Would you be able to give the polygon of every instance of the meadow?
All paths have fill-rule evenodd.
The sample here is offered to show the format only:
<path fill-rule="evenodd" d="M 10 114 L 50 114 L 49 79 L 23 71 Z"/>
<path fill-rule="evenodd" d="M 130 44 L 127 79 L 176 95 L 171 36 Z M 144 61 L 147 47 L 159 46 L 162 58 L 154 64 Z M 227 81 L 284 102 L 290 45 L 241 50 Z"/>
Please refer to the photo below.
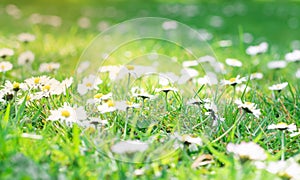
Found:
<path fill-rule="evenodd" d="M 300 179 L 300 157 L 299 153 L 300 117 L 300 3 L 290 1 L 170 1 L 166 0 L 150 1 L 79 1 L 74 0 L 60 1 L 17 1 L 1 0 L 0 8 L 0 179 L 265 179 Z"/>

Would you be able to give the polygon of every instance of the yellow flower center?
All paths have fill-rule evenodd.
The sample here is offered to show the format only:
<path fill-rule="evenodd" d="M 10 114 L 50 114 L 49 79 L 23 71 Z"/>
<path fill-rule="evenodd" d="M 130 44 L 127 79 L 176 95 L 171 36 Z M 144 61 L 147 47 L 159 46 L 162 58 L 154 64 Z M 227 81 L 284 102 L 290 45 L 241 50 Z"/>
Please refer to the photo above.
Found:
<path fill-rule="evenodd" d="M 96 93 L 98 94 L 94 95 L 94 98 L 99 99 L 104 95 L 101 93 Z"/>
<path fill-rule="evenodd" d="M 1 64 L 3 65 L 0 66 L 3 71 L 5 69 L 5 65 Z"/>
<path fill-rule="evenodd" d="M 62 116 L 68 118 L 70 116 L 70 112 L 66 110 L 62 110 L 61 113 Z"/>
<path fill-rule="evenodd" d="M 45 91 L 49 91 L 51 87 L 50 85 L 46 85 L 44 86 L 43 86 L 42 90 Z"/>
<path fill-rule="evenodd" d="M 52 65 L 48 65 L 47 67 L 49 71 L 52 71 L 53 69 Z"/>
<path fill-rule="evenodd" d="M 26 101 L 30 101 L 31 98 L 28 94 L 26 97 Z"/>
<path fill-rule="evenodd" d="M 86 87 L 92 87 L 92 83 L 86 83 Z"/>
<path fill-rule="evenodd" d="M 125 67 L 129 70 L 134 70 L 134 66 L 132 65 L 128 65 Z"/>
<path fill-rule="evenodd" d="M 236 80 L 236 78 L 230 78 L 229 81 L 231 82 L 235 82 Z"/>
<path fill-rule="evenodd" d="M 40 78 L 35 78 L 34 81 L 35 84 L 38 84 L 40 82 Z"/>
<path fill-rule="evenodd" d="M 163 88 L 167 89 L 172 87 L 170 86 L 164 86 Z"/>
<path fill-rule="evenodd" d="M 276 125 L 280 126 L 287 126 L 287 124 L 283 122 L 281 122 Z"/>
<path fill-rule="evenodd" d="M 112 100 L 108 100 L 107 103 L 108 107 L 113 107 L 115 105 L 113 101 Z"/>
<path fill-rule="evenodd" d="M 246 105 L 251 105 L 253 103 L 249 102 L 245 102 Z"/>
<path fill-rule="evenodd" d="M 16 82 L 14 82 L 13 85 L 13 89 L 19 89 L 20 88 L 20 84 Z"/>

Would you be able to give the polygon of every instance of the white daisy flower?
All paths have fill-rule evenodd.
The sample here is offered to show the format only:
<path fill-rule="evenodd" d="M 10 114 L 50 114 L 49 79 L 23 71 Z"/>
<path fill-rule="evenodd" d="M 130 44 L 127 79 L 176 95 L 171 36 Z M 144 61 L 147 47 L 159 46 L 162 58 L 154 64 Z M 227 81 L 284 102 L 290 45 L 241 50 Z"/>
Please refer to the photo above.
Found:
<path fill-rule="evenodd" d="M 230 152 L 242 159 L 254 160 L 261 161 L 265 160 L 267 158 L 267 154 L 265 153 L 264 149 L 260 147 L 260 146 L 253 142 L 242 142 L 239 144 L 235 144 L 229 143 L 226 148 L 228 152 Z"/>
<path fill-rule="evenodd" d="M 27 85 L 24 83 L 12 82 L 14 83 L 10 82 L 12 81 L 6 80 L 4 86 L 2 90 L 6 92 L 12 93 L 14 92 L 18 92 L 20 90 L 24 91 L 28 90 Z"/>
<path fill-rule="evenodd" d="M 199 150 L 198 147 L 203 145 L 202 139 L 198 137 L 193 137 L 189 135 L 182 135 L 182 136 L 176 133 L 173 135 L 175 135 L 174 137 L 180 141 L 188 145 L 189 150 L 190 152 L 194 152 Z"/>
<path fill-rule="evenodd" d="M 284 179 L 296 180 L 300 179 L 300 165 L 293 159 L 291 158 L 286 161 L 269 162 L 266 168 L 267 171 L 273 174 L 276 174 Z"/>
<path fill-rule="evenodd" d="M 149 146 L 147 143 L 137 140 L 128 140 L 126 141 L 122 141 L 117 143 L 111 147 L 112 152 L 119 154 L 130 154 L 138 152 L 143 152 L 147 150 Z"/>
<path fill-rule="evenodd" d="M 246 53 L 249 55 L 254 56 L 258 54 L 265 53 L 268 49 L 268 43 L 264 42 L 260 43 L 259 45 L 255 46 L 250 46 L 246 49 Z"/>
<path fill-rule="evenodd" d="M 267 64 L 268 68 L 271 69 L 281 69 L 286 67 L 287 66 L 287 62 L 282 60 L 278 61 L 272 61 Z"/>
<path fill-rule="evenodd" d="M 70 126 L 74 123 L 78 123 L 82 120 L 85 120 L 87 117 L 86 112 L 83 107 L 71 107 L 69 104 L 65 103 L 64 103 L 63 107 L 61 107 L 56 110 L 50 110 L 51 115 L 47 118 L 47 120 L 54 121 L 61 121 L 65 123 Z"/>
<path fill-rule="evenodd" d="M 90 19 L 86 17 L 80 17 L 82 18 L 78 19 L 78 23 L 77 21 L 78 26 L 84 29 L 86 29 L 90 27 L 91 25 Z"/>
<path fill-rule="evenodd" d="M 141 168 L 139 169 L 135 169 L 133 173 L 135 176 L 141 176 L 145 173 L 145 169 Z"/>
<path fill-rule="evenodd" d="M 256 108 L 256 104 L 249 102 L 245 102 L 244 104 L 241 100 L 237 99 L 236 101 L 235 99 L 235 104 L 239 105 L 238 106 L 238 108 L 242 108 L 244 110 L 248 113 L 252 113 L 256 118 L 260 118 L 259 117 L 261 114 L 260 109 L 258 109 Z"/>
<path fill-rule="evenodd" d="M 39 68 L 39 71 L 42 72 L 52 72 L 59 69 L 60 68 L 60 64 L 58 63 L 53 62 L 49 63 L 42 63 Z"/>
<path fill-rule="evenodd" d="M 44 14 L 42 23 L 55 27 L 57 27 L 61 26 L 62 22 L 62 21 L 61 17 L 52 15 L 45 15 Z"/>
<path fill-rule="evenodd" d="M 212 27 L 216 27 L 217 28 L 222 26 L 223 24 L 223 18 L 219 16 L 214 16 L 210 17 L 210 19 L 209 23 Z"/>
<path fill-rule="evenodd" d="M 183 68 L 181 71 L 181 75 L 177 81 L 178 84 L 183 84 L 196 77 L 200 74 L 199 73 L 197 70 L 190 68 Z"/>
<path fill-rule="evenodd" d="M 91 117 L 89 117 L 88 120 L 81 121 L 80 125 L 86 128 L 96 128 L 96 130 L 98 126 L 99 127 L 104 126 L 108 124 L 108 121 L 107 120 L 103 120 L 99 118 Z"/>
<path fill-rule="evenodd" d="M 191 144 L 195 144 L 201 146 L 203 145 L 202 139 L 198 137 L 193 137 L 189 135 L 182 135 L 180 140 L 187 143 Z"/>
<path fill-rule="evenodd" d="M 39 94 L 44 97 L 48 97 L 52 95 L 59 95 L 63 93 L 63 88 L 60 83 L 60 82 L 55 79 L 50 79 L 50 80 L 41 86 L 40 89 L 42 91 L 36 93 Z"/>
<path fill-rule="evenodd" d="M 92 74 L 88 76 L 83 78 L 82 83 L 80 84 L 78 84 L 77 90 L 80 95 L 83 95 L 87 93 L 88 91 L 93 90 L 99 90 L 99 89 L 98 85 L 102 83 L 102 80 L 94 75 L 92 75 Z"/>
<path fill-rule="evenodd" d="M 112 98 L 112 93 L 105 94 L 101 93 L 98 93 L 94 95 L 93 99 L 88 99 L 87 102 L 89 104 L 102 103 L 100 102 L 104 101 L 108 100 Z"/>
<path fill-rule="evenodd" d="M 228 47 L 232 46 L 232 41 L 230 40 L 222 40 L 218 42 L 218 45 L 221 47 Z"/>
<path fill-rule="evenodd" d="M 18 64 L 21 65 L 30 64 L 34 61 L 35 57 L 35 56 L 31 51 L 28 51 L 21 53 L 18 58 Z"/>
<path fill-rule="evenodd" d="M 262 79 L 263 78 L 263 74 L 259 72 L 255 72 L 257 73 L 252 73 L 250 76 L 250 80 L 257 79 Z"/>
<path fill-rule="evenodd" d="M 13 66 L 10 62 L 6 61 L 1 61 L 0 64 L 0 73 L 3 73 L 9 71 L 13 68 Z"/>
<path fill-rule="evenodd" d="M 184 61 L 182 64 L 183 67 L 189 67 L 198 66 L 199 64 L 198 60 L 193 60 L 189 61 Z"/>
<path fill-rule="evenodd" d="M 111 92 L 107 94 L 98 93 L 93 97 L 96 99 L 107 100 L 111 98 L 112 98 L 112 93 Z"/>
<path fill-rule="evenodd" d="M 178 89 L 173 87 L 167 86 L 161 88 L 157 88 L 156 87 L 155 92 L 163 92 L 167 93 L 171 91 L 176 92 L 178 92 Z"/>
<path fill-rule="evenodd" d="M 294 123 L 289 125 L 285 123 L 281 122 L 277 124 L 272 124 L 268 126 L 269 131 L 270 130 L 274 130 L 274 129 L 283 131 L 284 130 L 288 130 L 290 132 L 296 131 L 297 129 L 296 125 Z"/>
<path fill-rule="evenodd" d="M 6 89 L 1 89 L 0 92 L 0 102 L 4 104 L 6 104 L 6 103 L 14 98 L 14 93 L 4 90 Z"/>
<path fill-rule="evenodd" d="M 7 14 L 11 16 L 16 19 L 17 19 L 21 18 L 22 14 L 21 10 L 15 5 L 13 4 L 8 4 L 5 9 Z"/>
<path fill-rule="evenodd" d="M 6 80 L 4 85 L 3 87 L 0 91 L 0 102 L 4 104 L 6 104 L 6 102 L 11 100 L 16 96 L 14 95 L 18 96 L 18 94 L 20 94 L 21 87 L 23 91 L 24 88 L 25 90 L 23 83 L 19 84 L 21 83 L 13 82 L 13 83 L 8 80 Z"/>
<path fill-rule="evenodd" d="M 285 56 L 285 60 L 289 62 L 296 62 L 300 61 L 300 50 L 295 50 L 291 52 L 286 54 Z"/>
<path fill-rule="evenodd" d="M 115 104 L 116 109 L 120 110 L 121 111 L 125 111 L 130 108 L 139 108 L 140 106 L 140 104 L 127 101 L 117 101 Z"/>
<path fill-rule="evenodd" d="M 36 39 L 35 35 L 28 33 L 22 33 L 18 35 L 18 40 L 25 43 L 31 42 L 35 40 Z"/>
<path fill-rule="evenodd" d="M 51 79 L 50 77 L 46 76 L 40 76 L 36 77 L 32 77 L 25 80 L 25 82 L 27 85 L 29 89 L 39 89 L 44 85 L 48 83 Z"/>
<path fill-rule="evenodd" d="M 207 55 L 205 56 L 200 57 L 197 61 L 199 62 L 197 63 L 211 63 L 216 62 L 216 58 L 212 56 Z"/>
<path fill-rule="evenodd" d="M 104 21 L 102 21 L 97 24 L 97 28 L 99 31 L 103 31 L 109 28 L 109 26 L 110 26 L 108 22 Z"/>
<path fill-rule="evenodd" d="M 286 87 L 288 86 L 288 82 L 283 82 L 285 83 L 276 84 L 269 87 L 269 90 L 276 91 L 280 91 Z"/>
<path fill-rule="evenodd" d="M 300 135 L 300 129 L 297 130 L 299 131 L 295 130 L 295 132 L 291 133 L 290 136 L 293 137 Z"/>
<path fill-rule="evenodd" d="M 4 59 L 9 56 L 13 56 L 14 54 L 14 50 L 7 48 L 4 48 L 0 49 L 0 58 L 3 58 Z"/>
<path fill-rule="evenodd" d="M 198 70 L 191 68 L 184 68 L 180 71 L 182 77 L 183 76 L 189 76 L 191 78 L 197 77 L 199 74 Z"/>
<path fill-rule="evenodd" d="M 137 87 L 132 87 L 131 89 L 131 93 L 133 97 L 139 97 L 143 99 L 153 99 L 154 97 L 154 95 L 152 95 L 145 91 L 145 89 Z"/>
<path fill-rule="evenodd" d="M 230 78 L 229 80 L 222 80 L 222 82 L 220 82 L 224 85 L 228 85 L 235 86 L 238 84 L 242 84 L 240 83 L 244 82 L 248 80 L 244 77 L 241 78 L 239 74 L 238 76 L 234 78 Z"/>
<path fill-rule="evenodd" d="M 242 62 L 236 59 L 229 58 L 228 57 L 225 61 L 227 65 L 234 67 L 242 67 Z"/>
<path fill-rule="evenodd" d="M 115 102 L 111 100 L 108 100 L 108 101 L 98 106 L 97 108 L 100 112 L 102 114 L 110 112 L 113 112 L 117 110 L 117 108 Z"/>

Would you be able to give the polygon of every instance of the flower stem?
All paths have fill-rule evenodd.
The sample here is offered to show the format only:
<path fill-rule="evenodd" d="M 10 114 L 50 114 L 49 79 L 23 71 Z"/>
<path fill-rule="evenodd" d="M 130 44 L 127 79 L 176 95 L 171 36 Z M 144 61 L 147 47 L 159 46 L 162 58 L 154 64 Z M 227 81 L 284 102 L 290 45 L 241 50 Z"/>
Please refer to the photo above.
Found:
<path fill-rule="evenodd" d="M 167 91 L 165 94 L 165 107 L 167 112 L 169 108 L 168 107 L 168 95 L 167 97 L 168 93 Z"/>
<path fill-rule="evenodd" d="M 129 88 L 131 76 L 130 72 L 128 75 L 128 78 L 126 90 L 126 95 L 129 91 Z"/>
<path fill-rule="evenodd" d="M 126 110 L 126 116 L 124 129 L 123 138 L 125 141 L 127 132 L 128 120 L 128 107 Z"/>
<path fill-rule="evenodd" d="M 231 105 L 233 103 L 236 92 L 236 86 L 233 86 L 233 92 L 232 97 L 230 103 Z"/>
<path fill-rule="evenodd" d="M 232 129 L 236 128 L 236 127 L 240 122 L 243 118 L 245 113 L 244 112 L 242 116 L 240 116 L 240 118 L 236 120 L 232 126 L 225 132 L 220 136 L 212 141 L 211 143 L 214 143 L 218 141 L 229 133 Z M 234 134 L 231 135 L 234 136 Z"/>
<path fill-rule="evenodd" d="M 281 161 L 284 161 L 285 159 L 285 136 L 284 131 L 281 131 Z"/>
<path fill-rule="evenodd" d="M 18 108 L 17 97 L 17 93 L 18 92 L 14 91 L 14 98 L 15 108 L 15 112 L 16 120 L 18 120 Z"/>

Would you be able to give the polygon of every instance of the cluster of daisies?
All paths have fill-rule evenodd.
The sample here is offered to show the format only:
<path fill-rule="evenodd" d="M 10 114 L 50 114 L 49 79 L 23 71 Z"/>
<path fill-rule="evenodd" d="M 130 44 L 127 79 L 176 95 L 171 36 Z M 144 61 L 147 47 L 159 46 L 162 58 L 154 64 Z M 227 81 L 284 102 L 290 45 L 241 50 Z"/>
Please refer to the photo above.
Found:
<path fill-rule="evenodd" d="M 8 103 L 9 101 L 13 99 L 21 103 L 26 100 L 26 104 L 30 105 L 32 102 L 43 99 L 43 98 L 47 98 L 66 94 L 66 90 L 71 86 L 73 82 L 73 78 L 69 78 L 62 81 L 58 81 L 57 79 L 49 77 L 50 76 L 38 76 L 36 77 L 32 77 L 24 80 L 24 82 L 15 82 L 17 81 L 12 82 L 8 80 L 5 81 L 0 91 L 0 103 L 1 101 L 3 106 L 4 105 Z"/>
<path fill-rule="evenodd" d="M 9 59 L 13 59 L 15 54 L 15 50 L 8 48 L 1 48 L 0 51 L 0 59 L 1 57 L 0 66 L 0 73 L 5 73 L 13 69 L 14 63 L 18 66 L 24 66 L 28 68 L 31 68 L 32 64 L 33 63 L 35 59 L 35 55 L 32 51 L 28 50 L 22 52 L 18 55 L 17 62 L 13 62 L 9 61 Z M 41 63 L 39 67 L 39 72 L 44 73 L 44 72 L 49 73 L 53 72 L 59 69 L 60 67 L 60 63 L 52 62 L 48 63 Z M 24 42 L 22 43 L 27 43 L 34 40 L 35 39 L 28 39 L 31 38 L 31 34 L 25 33 L 20 34 L 25 36 L 20 41 Z"/>
<path fill-rule="evenodd" d="M 295 180 L 300 178 L 300 166 L 296 159 L 294 158 L 290 158 L 286 160 L 276 161 L 266 161 L 268 157 L 268 155 L 264 149 L 257 144 L 253 142 L 241 142 L 240 144 L 236 144 L 230 143 L 227 146 L 227 150 L 228 152 L 233 154 L 235 158 L 239 159 L 242 163 L 249 162 L 257 168 L 257 169 L 264 170 L 270 173 L 275 174 L 282 178 L 283 179 L 291 179 Z"/>

